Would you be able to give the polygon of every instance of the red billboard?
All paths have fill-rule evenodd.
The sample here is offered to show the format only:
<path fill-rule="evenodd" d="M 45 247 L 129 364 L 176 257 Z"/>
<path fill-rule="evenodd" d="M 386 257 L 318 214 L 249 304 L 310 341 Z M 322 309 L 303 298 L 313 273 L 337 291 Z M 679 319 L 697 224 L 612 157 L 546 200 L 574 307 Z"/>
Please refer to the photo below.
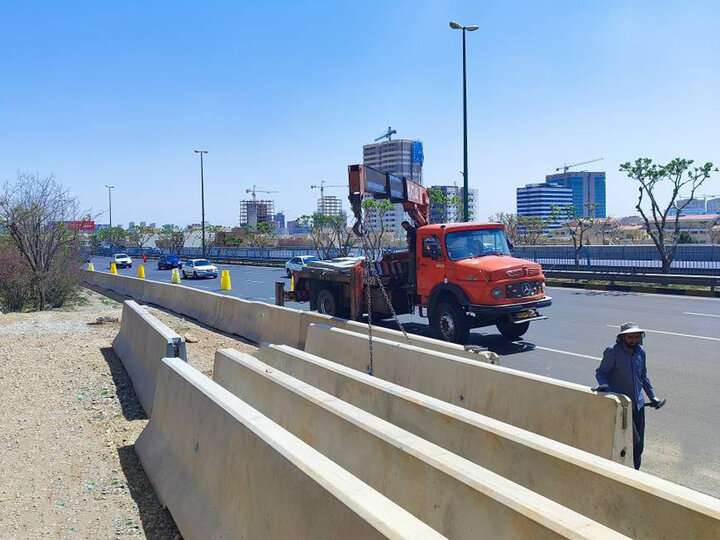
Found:
<path fill-rule="evenodd" d="M 67 229 L 75 231 L 95 231 L 95 221 L 67 221 Z"/>

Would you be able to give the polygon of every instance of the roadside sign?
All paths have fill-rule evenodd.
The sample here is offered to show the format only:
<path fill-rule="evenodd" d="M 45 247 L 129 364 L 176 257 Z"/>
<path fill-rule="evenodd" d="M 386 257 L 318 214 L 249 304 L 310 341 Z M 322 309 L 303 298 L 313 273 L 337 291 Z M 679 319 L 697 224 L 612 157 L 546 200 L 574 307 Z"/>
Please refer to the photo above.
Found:
<path fill-rule="evenodd" d="M 94 231 L 95 227 L 95 221 L 68 221 L 67 226 L 68 230 L 77 231 Z"/>

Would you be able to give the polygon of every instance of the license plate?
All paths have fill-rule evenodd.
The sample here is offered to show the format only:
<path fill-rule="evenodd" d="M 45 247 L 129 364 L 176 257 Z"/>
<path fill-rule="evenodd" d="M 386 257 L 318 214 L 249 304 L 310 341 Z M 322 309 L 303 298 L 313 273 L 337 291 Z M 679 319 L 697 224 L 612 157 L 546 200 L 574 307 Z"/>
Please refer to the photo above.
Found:
<path fill-rule="evenodd" d="M 526 311 L 522 311 L 515 314 L 516 319 L 526 319 L 534 317 L 538 314 L 535 310 L 528 310 Z"/>

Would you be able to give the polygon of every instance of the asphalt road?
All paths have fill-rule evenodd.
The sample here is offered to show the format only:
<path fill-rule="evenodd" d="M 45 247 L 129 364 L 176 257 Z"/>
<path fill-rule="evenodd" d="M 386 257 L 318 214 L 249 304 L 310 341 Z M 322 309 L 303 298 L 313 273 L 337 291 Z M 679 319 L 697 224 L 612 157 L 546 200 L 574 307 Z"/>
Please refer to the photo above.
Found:
<path fill-rule="evenodd" d="M 720 299 L 633 293 L 549 288 L 548 292 L 553 298 L 553 305 L 543 311 L 550 319 L 533 323 L 521 342 L 508 342 L 492 327 L 472 330 L 471 342 L 488 348 L 501 356 L 500 365 L 586 385 L 595 385 L 594 373 L 605 347 L 613 344 L 618 326 L 625 321 L 637 321 L 646 331 L 645 346 L 648 359 L 648 374 L 658 396 L 667 398 L 668 403 L 662 410 L 646 409 L 646 435 L 643 470 L 720 498 L 720 344 Z M 274 281 L 286 278 L 284 269 L 254 266 L 216 265 L 221 269 L 229 269 L 232 283 L 231 295 L 246 299 L 274 303 Z M 407 330 L 427 335 L 426 319 L 410 315 L 400 317 Z M 170 270 L 158 271 L 156 261 L 150 260 L 146 267 L 146 279 L 170 282 Z M 221 292 L 219 279 L 183 280 L 183 284 L 215 292 Z M 96 270 L 108 271 L 109 258 L 93 258 Z M 119 270 L 120 274 L 135 276 L 136 268 Z M 289 307 L 307 309 L 307 304 L 287 303 Z"/>

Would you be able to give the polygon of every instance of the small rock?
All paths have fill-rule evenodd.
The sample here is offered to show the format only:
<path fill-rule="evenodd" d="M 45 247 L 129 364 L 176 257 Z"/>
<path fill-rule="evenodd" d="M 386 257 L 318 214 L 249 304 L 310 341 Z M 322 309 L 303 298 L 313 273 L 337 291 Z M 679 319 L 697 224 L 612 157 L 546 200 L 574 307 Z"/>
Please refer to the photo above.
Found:
<path fill-rule="evenodd" d="M 119 318 L 117 317 L 102 316 L 97 318 L 94 322 L 86 323 L 89 325 L 100 325 L 110 323 L 115 323 L 119 322 Z"/>
<path fill-rule="evenodd" d="M 199 341 L 199 339 L 193 335 L 189 333 L 185 333 L 184 336 L 186 342 L 189 343 L 198 343 Z"/>

